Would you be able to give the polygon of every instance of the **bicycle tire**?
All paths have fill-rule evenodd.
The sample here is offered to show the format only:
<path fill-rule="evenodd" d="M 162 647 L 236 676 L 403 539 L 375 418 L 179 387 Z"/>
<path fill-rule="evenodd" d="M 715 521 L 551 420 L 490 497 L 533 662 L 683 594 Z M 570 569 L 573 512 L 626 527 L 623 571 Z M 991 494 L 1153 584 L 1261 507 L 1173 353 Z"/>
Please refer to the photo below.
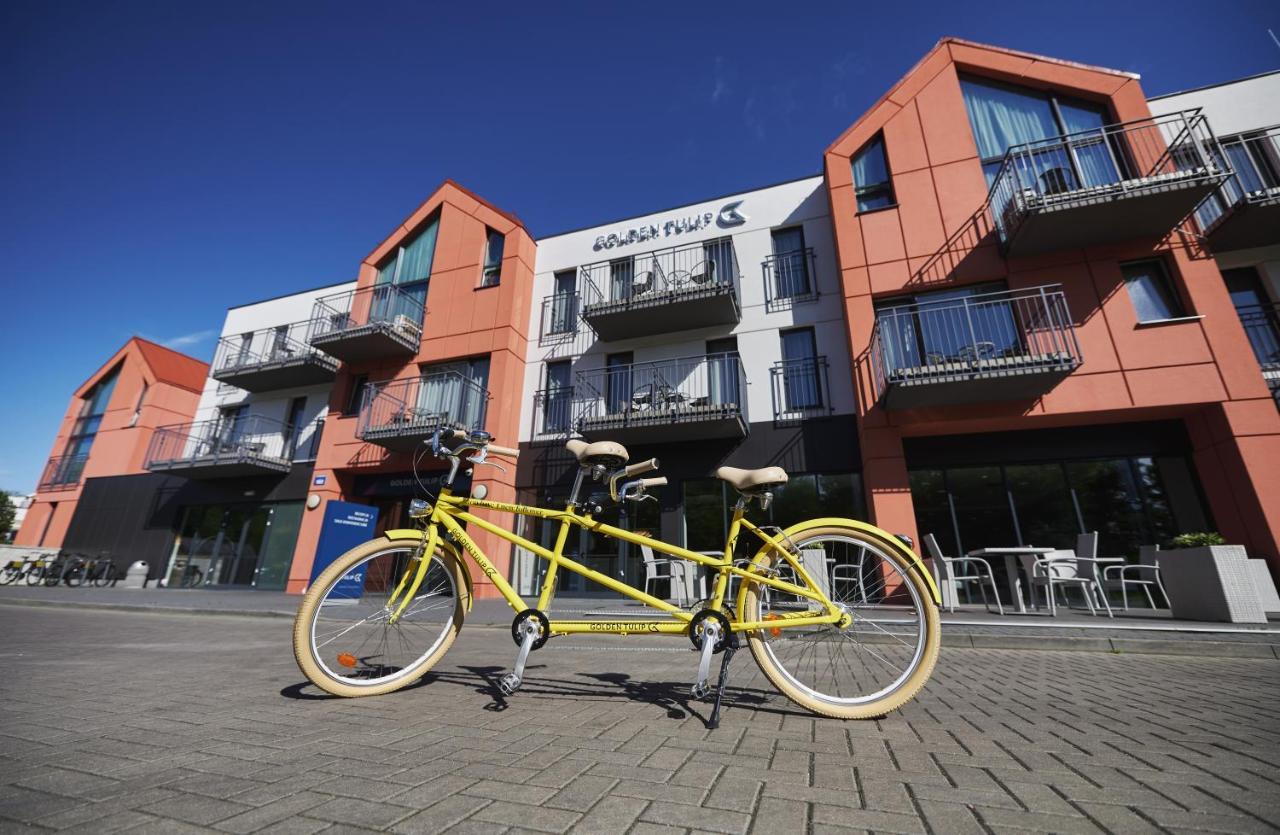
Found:
<path fill-rule="evenodd" d="M 115 584 L 116 578 L 116 572 L 114 563 L 107 563 L 106 565 L 95 571 L 92 581 L 94 586 L 100 588 Z"/>
<path fill-rule="evenodd" d="M 761 671 L 777 689 L 795 703 L 819 715 L 843 719 L 875 718 L 901 707 L 915 697 L 928 680 L 936 664 L 941 643 L 940 614 L 927 585 L 908 561 L 885 541 L 857 528 L 834 525 L 806 530 L 794 537 L 794 545 L 802 553 L 806 544 L 828 540 L 853 541 L 875 549 L 876 554 L 892 563 L 920 620 L 920 636 L 909 665 L 891 685 L 878 692 L 862 696 L 850 696 L 822 691 L 800 679 L 804 671 L 788 669 L 771 647 L 771 640 L 789 632 L 795 635 L 796 629 L 752 630 L 746 634 L 748 644 Z M 763 599 L 768 595 L 768 586 L 747 581 L 742 589 L 740 614 L 747 623 L 768 618 L 761 613 Z M 833 662 L 838 648 L 848 648 L 845 638 L 857 648 L 860 642 L 835 626 L 821 628 L 843 640 L 832 641 L 828 662 L 834 675 L 842 669 Z M 777 554 L 765 547 L 751 563 L 757 569 L 769 569 Z M 802 649 L 793 667 L 810 660 L 814 662 L 813 676 L 821 665 L 817 658 L 805 656 Z M 872 620 L 855 614 L 853 625 Z"/>
<path fill-rule="evenodd" d="M 450 549 L 438 545 L 433 558 L 453 587 L 452 613 L 441 627 L 441 635 L 424 654 L 405 666 L 392 668 L 394 672 L 369 684 L 360 684 L 355 677 L 342 677 L 334 674 L 317 647 L 314 631 L 324 602 L 342 578 L 358 566 L 371 564 L 377 558 L 394 553 L 412 552 L 418 543 L 396 542 L 380 538 L 365 543 L 341 556 L 320 574 L 304 597 L 295 620 L 293 645 L 295 658 L 301 670 L 314 685 L 331 694 L 346 697 L 372 696 L 393 692 L 416 682 L 444 656 L 460 632 L 469 600 L 470 590 L 461 559 Z M 378 621 L 367 624 L 375 631 Z"/>
<path fill-rule="evenodd" d="M 77 588 L 81 586 L 85 581 L 88 570 L 87 564 L 83 561 L 78 559 L 70 562 L 63 573 L 62 578 L 63 582 L 69 587 Z"/>
<path fill-rule="evenodd" d="M 44 584 L 48 587 L 55 587 L 61 583 L 63 579 L 63 574 L 65 566 L 61 563 L 57 563 L 47 567 L 44 571 Z"/>
<path fill-rule="evenodd" d="M 32 586 L 39 585 L 44 579 L 45 570 L 43 566 L 33 566 L 26 571 L 25 577 L 27 585 Z"/>
<path fill-rule="evenodd" d="M 14 583 L 21 578 L 22 574 L 21 570 L 7 565 L 0 573 L 0 585 L 8 585 Z"/>

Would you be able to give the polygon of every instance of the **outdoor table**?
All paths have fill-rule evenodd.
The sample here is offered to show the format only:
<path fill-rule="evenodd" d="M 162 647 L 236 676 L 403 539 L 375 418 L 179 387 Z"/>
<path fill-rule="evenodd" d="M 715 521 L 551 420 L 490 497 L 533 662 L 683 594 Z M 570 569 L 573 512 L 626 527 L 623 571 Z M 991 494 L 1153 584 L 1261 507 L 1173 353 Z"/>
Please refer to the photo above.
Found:
<path fill-rule="evenodd" d="M 1018 546 L 1016 547 L 991 547 L 978 549 L 968 552 L 966 556 L 986 559 L 997 556 L 1003 556 L 1006 569 L 1006 581 L 1010 592 L 1020 614 L 1025 614 L 1027 610 L 1023 599 L 1021 583 L 1016 561 L 1019 556 L 1029 555 L 1036 556 L 1042 556 L 1059 549 L 1046 547 Z"/>

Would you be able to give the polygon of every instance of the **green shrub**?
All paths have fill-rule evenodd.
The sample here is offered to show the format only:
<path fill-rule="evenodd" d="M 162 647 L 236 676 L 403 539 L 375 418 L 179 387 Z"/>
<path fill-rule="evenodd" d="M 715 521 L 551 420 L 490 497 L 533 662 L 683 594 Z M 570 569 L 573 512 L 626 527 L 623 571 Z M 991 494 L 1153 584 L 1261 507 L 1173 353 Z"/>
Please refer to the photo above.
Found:
<path fill-rule="evenodd" d="M 1190 548 L 1227 544 L 1225 540 L 1218 532 L 1192 532 L 1178 535 L 1169 541 L 1169 547 L 1173 549 Z"/>

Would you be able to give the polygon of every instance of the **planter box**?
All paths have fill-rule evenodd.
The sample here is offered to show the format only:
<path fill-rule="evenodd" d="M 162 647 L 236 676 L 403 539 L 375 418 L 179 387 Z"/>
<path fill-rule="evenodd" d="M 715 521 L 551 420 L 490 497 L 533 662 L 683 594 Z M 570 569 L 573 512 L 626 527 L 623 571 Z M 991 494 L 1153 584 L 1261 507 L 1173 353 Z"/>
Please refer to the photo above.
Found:
<path fill-rule="evenodd" d="M 1266 616 L 1256 590 L 1244 546 L 1223 545 L 1157 552 L 1156 557 L 1164 587 L 1169 597 L 1173 618 L 1178 619 L 1239 623 L 1266 623 Z"/>

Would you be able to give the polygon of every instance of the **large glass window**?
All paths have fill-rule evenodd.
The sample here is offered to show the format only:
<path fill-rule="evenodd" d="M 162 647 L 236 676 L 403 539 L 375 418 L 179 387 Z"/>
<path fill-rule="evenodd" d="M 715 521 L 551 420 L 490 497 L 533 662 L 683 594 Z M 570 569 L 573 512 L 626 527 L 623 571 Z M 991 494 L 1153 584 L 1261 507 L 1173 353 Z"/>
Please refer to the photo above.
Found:
<path fill-rule="evenodd" d="M 1183 315 L 1183 311 L 1162 263 L 1158 259 L 1122 265 L 1121 269 L 1125 279 L 1126 288 L 1133 304 L 1139 322 L 1143 323 L 1177 318 Z"/>
<path fill-rule="evenodd" d="M 862 212 L 895 205 L 895 201 L 882 136 L 877 136 L 854 156 L 851 163 L 858 211 Z"/>
<path fill-rule="evenodd" d="M 567 431 L 571 424 L 570 405 L 572 401 L 571 360 L 564 360 L 547 363 L 544 395 L 544 408 L 542 432 L 555 433 Z"/>
<path fill-rule="evenodd" d="M 69 484 L 78 482 L 93 443 L 113 393 L 119 374 L 118 365 L 90 389 L 83 399 L 79 414 L 74 424 L 64 452 L 65 457 L 56 478 L 58 483 Z"/>
<path fill-rule="evenodd" d="M 772 230 L 773 268 L 775 285 L 773 289 L 776 298 L 783 299 L 809 295 L 811 291 L 811 278 L 809 274 L 806 246 L 802 226 Z"/>
<path fill-rule="evenodd" d="M 811 518 L 826 516 L 860 519 L 865 517 L 861 475 L 857 473 L 815 474 L 791 474 L 787 484 L 774 492 L 774 500 L 767 512 L 761 512 L 755 502 L 749 505 L 746 517 L 754 523 L 776 525 L 783 528 Z M 688 479 L 683 482 L 685 530 L 685 547 L 699 551 L 718 550 L 723 548 L 738 493 L 719 479 Z M 745 552 L 754 552 L 758 546 L 753 537 L 745 536 L 738 539 Z"/>
<path fill-rule="evenodd" d="M 876 305 L 878 324 L 890 369 L 910 368 L 957 361 L 964 362 L 1021 353 L 1021 332 L 1015 320 L 1013 305 L 1006 298 L 989 295 L 1006 290 L 1002 283 L 987 283 L 878 301 Z"/>
<path fill-rule="evenodd" d="M 606 406 L 608 414 L 620 414 L 628 411 L 631 405 L 633 392 L 632 375 L 634 358 L 631 351 L 608 355 L 606 359 Z"/>
<path fill-rule="evenodd" d="M 483 428 L 487 395 L 487 383 L 490 361 L 488 356 L 422 367 L 423 380 L 420 388 L 418 408 L 424 413 L 449 415 L 466 426 L 473 428 Z"/>
<path fill-rule="evenodd" d="M 1260 365 L 1268 369 L 1280 366 L 1280 311 L 1270 301 L 1254 267 L 1222 270 L 1231 300 Z"/>
<path fill-rule="evenodd" d="M 394 319 L 396 315 L 413 313 L 412 318 L 420 319 L 425 303 L 438 231 L 439 215 L 431 219 L 423 229 L 401 246 L 380 266 L 377 281 L 378 285 L 396 285 L 410 301 L 405 301 L 401 294 L 375 295 L 373 302 L 375 306 L 381 304 L 385 309 L 372 311 L 374 318 Z"/>
<path fill-rule="evenodd" d="M 481 286 L 493 286 L 498 284 L 500 279 L 501 264 L 503 257 L 505 238 L 502 234 L 492 229 L 486 229 L 486 248 L 481 280 Z"/>
<path fill-rule="evenodd" d="M 575 329 L 577 312 L 576 280 L 578 272 L 574 269 L 555 272 L 553 279 L 554 289 L 549 312 L 550 320 L 547 334 L 561 334 L 571 332 Z"/>
<path fill-rule="evenodd" d="M 799 328 L 780 333 L 783 362 L 782 372 L 785 406 L 788 411 L 822 407 L 822 393 L 819 381 L 815 334 L 813 328 Z"/>

